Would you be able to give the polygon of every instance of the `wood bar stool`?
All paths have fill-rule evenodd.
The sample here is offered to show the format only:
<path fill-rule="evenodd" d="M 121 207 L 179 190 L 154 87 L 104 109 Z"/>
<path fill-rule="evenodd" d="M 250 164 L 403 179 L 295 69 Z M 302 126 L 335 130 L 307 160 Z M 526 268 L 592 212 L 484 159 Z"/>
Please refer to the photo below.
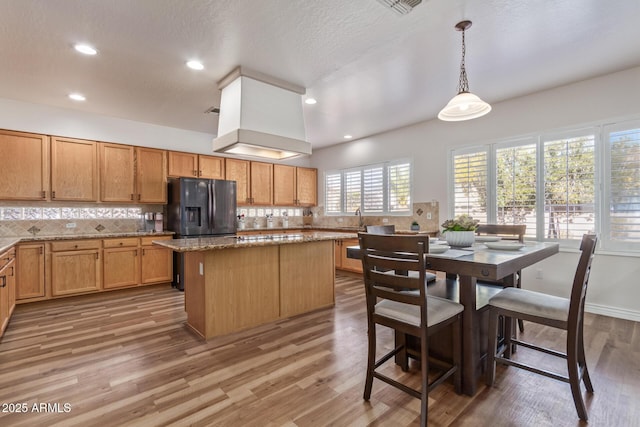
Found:
<path fill-rule="evenodd" d="M 368 359 L 363 399 L 368 401 L 371 396 L 374 377 L 381 380 L 421 400 L 421 426 L 427 426 L 428 404 L 428 393 L 434 388 L 448 378 L 453 377 L 456 392 L 461 393 L 461 321 L 463 306 L 457 303 L 437 297 L 428 297 L 426 287 L 426 260 L 425 256 L 428 252 L 429 236 L 401 235 L 379 235 L 364 233 L 359 233 L 367 309 L 368 333 Z M 376 360 L 376 325 L 381 325 L 395 330 L 396 334 L 408 334 L 420 339 L 421 390 L 414 389 L 376 370 L 400 352 L 408 353 L 404 340 L 392 350 Z M 453 327 L 452 360 L 436 361 L 429 357 L 429 337 L 446 327 Z M 430 365 L 440 369 L 439 375 L 430 382 L 428 376 Z M 407 275 L 396 274 L 397 271 L 408 271 Z"/>
<path fill-rule="evenodd" d="M 520 368 L 555 379 L 569 383 L 575 405 L 579 418 L 586 421 L 588 417 L 580 386 L 583 381 L 588 393 L 594 393 L 586 363 L 583 339 L 584 307 L 589 275 L 597 239 L 595 235 L 584 235 L 581 244 L 581 254 L 574 278 L 570 299 L 511 287 L 503 290 L 489 300 L 489 337 L 486 378 L 486 384 L 492 386 L 495 380 L 496 362 Z M 515 339 L 512 335 L 510 318 L 522 319 L 567 331 L 566 348 L 564 353 Z M 563 375 L 512 360 L 510 352 L 512 343 L 562 358 L 567 360 L 568 377 Z M 505 316 L 505 345 L 497 351 L 498 316 Z"/>

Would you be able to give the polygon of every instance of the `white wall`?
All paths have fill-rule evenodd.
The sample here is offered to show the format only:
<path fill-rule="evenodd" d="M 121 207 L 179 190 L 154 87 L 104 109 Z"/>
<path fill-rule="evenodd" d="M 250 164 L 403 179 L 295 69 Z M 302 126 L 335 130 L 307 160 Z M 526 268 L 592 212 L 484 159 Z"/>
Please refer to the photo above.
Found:
<path fill-rule="evenodd" d="M 0 98 L 0 129 L 5 129 L 92 140 L 142 146 L 162 149 L 191 152 L 209 155 L 221 155 L 212 151 L 212 141 L 215 135 L 111 117 L 88 113 L 84 113 L 76 110 L 53 107 Z M 287 161 L 286 163 L 301 166 L 309 166 L 310 161 L 308 157 Z"/>
<path fill-rule="evenodd" d="M 539 132 L 581 125 L 603 120 L 636 117 L 640 117 L 640 105 L 635 94 L 640 86 L 640 67 L 493 104 L 493 111 L 485 117 L 465 122 L 446 122 L 431 120 L 370 137 L 318 150 L 312 156 L 312 166 L 319 168 L 319 201 L 324 200 L 323 172 L 330 169 L 343 168 L 410 156 L 414 162 L 414 201 L 438 200 L 440 204 L 440 218 L 446 218 L 448 203 L 447 182 L 448 152 L 455 147 L 477 145 Z M 639 257 L 621 257 L 597 255 L 588 296 L 589 310 L 640 321 Z M 543 289 L 561 295 L 567 294 L 575 268 L 575 254 L 562 253 L 535 267 L 544 269 L 544 281 L 537 280 L 531 272 L 525 272 L 525 287 Z M 486 100 L 488 95 L 480 93 Z"/>

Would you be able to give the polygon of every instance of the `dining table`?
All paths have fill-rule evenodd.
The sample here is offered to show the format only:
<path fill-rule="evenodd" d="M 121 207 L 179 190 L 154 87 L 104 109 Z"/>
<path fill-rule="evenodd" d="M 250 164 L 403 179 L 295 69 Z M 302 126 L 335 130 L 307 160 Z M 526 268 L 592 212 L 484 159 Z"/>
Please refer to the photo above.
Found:
<path fill-rule="evenodd" d="M 430 270 L 446 273 L 446 282 L 454 291 L 447 293 L 446 297 L 455 300 L 464 306 L 462 322 L 462 373 L 463 393 L 472 396 L 476 393 L 478 381 L 483 371 L 483 362 L 486 355 L 486 343 L 481 343 L 481 337 L 486 338 L 486 316 L 477 304 L 478 283 L 483 281 L 500 282 L 500 287 L 513 286 L 518 272 L 559 252 L 559 244 L 554 242 L 544 242 L 526 241 L 521 245 L 505 245 L 499 249 L 491 249 L 483 242 L 476 242 L 473 246 L 465 248 L 452 248 L 442 253 L 427 255 L 427 264 Z M 358 246 L 349 246 L 347 250 L 347 257 L 356 259 L 360 258 L 360 250 Z M 484 330 L 485 336 L 480 332 Z M 450 286 L 455 282 L 455 287 Z"/>

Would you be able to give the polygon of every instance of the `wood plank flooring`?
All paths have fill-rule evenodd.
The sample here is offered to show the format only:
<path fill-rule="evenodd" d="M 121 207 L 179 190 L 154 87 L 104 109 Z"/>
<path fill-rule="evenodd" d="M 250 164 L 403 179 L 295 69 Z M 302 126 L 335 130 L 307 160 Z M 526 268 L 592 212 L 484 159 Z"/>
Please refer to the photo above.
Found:
<path fill-rule="evenodd" d="M 164 285 L 18 306 L 0 346 L 0 426 L 345 426 L 416 426 L 419 419 L 419 400 L 375 380 L 371 402 L 362 401 L 366 356 L 366 320 L 362 280 L 356 275 L 337 274 L 336 307 L 315 312 L 205 342 L 184 326 L 183 294 Z M 451 384 L 445 384 L 430 394 L 430 426 L 584 426 L 577 418 L 568 385 L 523 371 L 498 366 L 496 387 L 488 389 L 482 384 L 474 397 L 456 395 Z M 589 426 L 640 426 L 640 328 L 638 323 L 588 314 L 585 329 L 588 361 L 596 393 L 586 400 L 590 416 Z M 564 338 L 561 332 L 527 323 L 525 337 L 558 347 Z M 389 371 L 414 383 L 418 381 L 416 366 L 407 374 L 390 365 Z M 388 346 L 393 345 L 390 331 L 381 331 L 379 339 Z M 530 361 L 539 357 L 521 349 L 517 355 Z M 563 366 L 543 360 L 547 367 Z"/>

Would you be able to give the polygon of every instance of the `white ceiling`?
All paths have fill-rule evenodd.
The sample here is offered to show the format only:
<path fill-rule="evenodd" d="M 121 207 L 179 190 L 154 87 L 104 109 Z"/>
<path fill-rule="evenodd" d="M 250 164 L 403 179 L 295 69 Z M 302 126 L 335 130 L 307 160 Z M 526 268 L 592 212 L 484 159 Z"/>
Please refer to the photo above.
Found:
<path fill-rule="evenodd" d="M 425 0 L 408 15 L 400 16 L 373 0 L 2 0 L 0 7 L 0 97 L 84 111 L 126 119 L 215 134 L 217 130 L 217 116 L 203 112 L 220 101 L 216 82 L 239 65 L 306 87 L 308 95 L 319 99 L 315 106 L 304 105 L 307 138 L 315 148 L 341 142 L 344 133 L 359 138 L 435 117 L 456 91 L 459 70 L 461 37 L 453 25 L 465 18 L 474 22 L 467 34 L 467 69 L 471 91 L 491 103 L 640 65 L 640 0 Z M 77 42 L 93 43 L 100 52 L 96 57 L 81 56 L 71 48 Z M 185 68 L 186 60 L 199 58 L 207 68 L 201 72 Z M 82 92 L 88 99 L 82 104 L 67 99 L 69 92 Z"/>

